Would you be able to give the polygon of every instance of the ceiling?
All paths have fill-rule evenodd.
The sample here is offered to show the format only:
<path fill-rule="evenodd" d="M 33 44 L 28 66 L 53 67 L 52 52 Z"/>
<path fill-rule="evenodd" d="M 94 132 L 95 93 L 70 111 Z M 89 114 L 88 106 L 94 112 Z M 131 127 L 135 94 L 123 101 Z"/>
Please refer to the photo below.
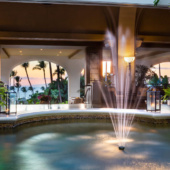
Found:
<path fill-rule="evenodd" d="M 8 58 L 9 58 L 12 56 L 21 56 L 25 57 L 32 56 L 43 56 L 64 57 L 68 57 L 69 59 L 82 58 L 85 56 L 84 49 L 86 47 L 73 47 L 75 46 L 70 47 L 64 46 L 66 47 L 56 46 L 25 46 L 21 45 L 17 46 L 9 45 L 11 46 L 6 45 L 8 46 L 1 46 L 1 56 L 3 59 Z"/>

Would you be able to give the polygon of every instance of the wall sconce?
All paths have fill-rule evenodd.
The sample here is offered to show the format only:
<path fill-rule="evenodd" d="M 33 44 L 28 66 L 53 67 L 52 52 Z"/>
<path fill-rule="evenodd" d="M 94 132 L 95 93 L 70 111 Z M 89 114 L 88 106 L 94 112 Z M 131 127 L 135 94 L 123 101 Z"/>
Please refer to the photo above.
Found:
<path fill-rule="evenodd" d="M 135 57 L 124 57 L 125 62 L 130 63 L 132 63 L 135 59 Z"/>

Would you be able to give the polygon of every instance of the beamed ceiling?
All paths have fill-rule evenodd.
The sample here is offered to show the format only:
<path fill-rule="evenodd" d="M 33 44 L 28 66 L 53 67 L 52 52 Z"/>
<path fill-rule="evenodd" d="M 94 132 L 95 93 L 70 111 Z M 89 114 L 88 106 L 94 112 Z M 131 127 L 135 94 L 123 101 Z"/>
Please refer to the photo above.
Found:
<path fill-rule="evenodd" d="M 115 35 L 116 26 L 118 25 L 119 7 L 96 6 L 70 5 L 66 5 L 58 4 L 14 3 L 0 2 L 0 45 L 32 45 L 75 46 L 82 46 L 101 45 L 105 38 L 105 33 L 108 28 L 112 30 Z M 158 48 L 165 48 L 166 44 L 166 50 L 170 48 L 170 9 L 161 9 L 157 8 L 153 9 L 145 8 L 137 8 L 136 25 L 136 30 L 137 34 L 136 39 L 141 41 L 142 45 L 137 50 L 137 56 L 141 59 L 144 55 L 140 49 L 145 49 L 150 48 L 154 49 L 148 54 L 154 55 Z M 6 53 L 11 53 L 11 49 L 5 49 Z M 15 50 L 12 52 L 15 53 Z"/>

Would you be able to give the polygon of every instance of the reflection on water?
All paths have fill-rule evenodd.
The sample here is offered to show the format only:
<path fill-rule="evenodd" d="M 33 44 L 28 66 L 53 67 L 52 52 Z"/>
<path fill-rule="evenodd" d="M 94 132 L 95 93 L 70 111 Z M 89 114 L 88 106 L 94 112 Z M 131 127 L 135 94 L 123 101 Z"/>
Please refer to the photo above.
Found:
<path fill-rule="evenodd" d="M 42 169 L 46 170 L 61 169 L 88 169 L 97 170 L 101 169 L 114 170 L 114 169 L 118 170 L 125 169 L 123 170 L 140 169 L 144 170 L 149 169 L 169 169 L 170 161 L 169 157 L 170 155 L 170 140 L 169 127 L 152 127 L 145 125 L 134 124 L 129 139 L 126 140 L 127 145 L 124 152 L 118 150 L 117 141 L 113 132 L 111 122 L 106 120 L 102 121 L 83 121 L 78 120 L 71 122 L 63 121 L 56 121 L 49 124 L 45 123 L 44 125 L 40 124 L 36 126 L 33 124 L 22 126 L 12 131 L 1 131 L 0 138 L 0 169 L 25 170 L 38 170 Z"/>

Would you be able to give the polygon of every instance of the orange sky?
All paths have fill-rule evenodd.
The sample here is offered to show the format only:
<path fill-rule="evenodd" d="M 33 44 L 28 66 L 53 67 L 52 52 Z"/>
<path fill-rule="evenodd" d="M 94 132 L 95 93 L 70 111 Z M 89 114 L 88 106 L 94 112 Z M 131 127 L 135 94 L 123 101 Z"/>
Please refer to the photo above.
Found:
<path fill-rule="evenodd" d="M 161 76 L 163 76 L 168 75 L 166 76 L 170 77 L 170 62 L 164 62 L 166 63 L 162 63 L 160 64 L 161 70 Z M 151 69 L 156 72 L 159 77 L 159 64 L 158 64 L 153 66 L 155 68 Z"/>

